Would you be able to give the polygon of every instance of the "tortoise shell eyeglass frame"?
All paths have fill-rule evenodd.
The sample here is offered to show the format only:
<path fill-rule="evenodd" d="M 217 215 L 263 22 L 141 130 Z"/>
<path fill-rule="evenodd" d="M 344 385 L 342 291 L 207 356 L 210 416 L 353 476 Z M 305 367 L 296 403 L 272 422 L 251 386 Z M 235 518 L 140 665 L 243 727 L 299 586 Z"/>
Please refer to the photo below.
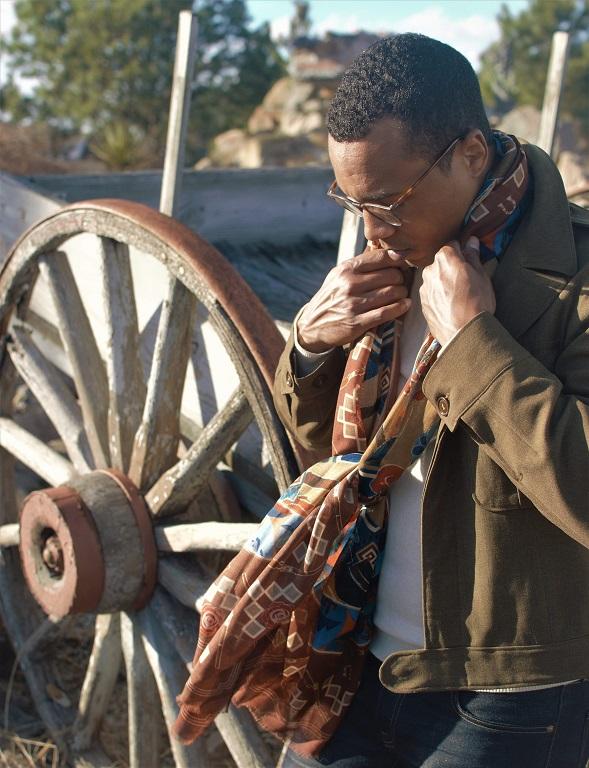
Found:
<path fill-rule="evenodd" d="M 338 180 L 334 180 L 326 194 L 339 205 L 358 216 L 362 216 L 363 210 L 367 209 L 374 216 L 395 227 L 402 227 L 402 221 L 394 212 L 414 191 L 417 187 L 442 160 L 464 137 L 460 136 L 454 139 L 429 167 L 390 205 L 383 205 L 376 203 L 360 203 L 340 192 L 336 192 Z"/>

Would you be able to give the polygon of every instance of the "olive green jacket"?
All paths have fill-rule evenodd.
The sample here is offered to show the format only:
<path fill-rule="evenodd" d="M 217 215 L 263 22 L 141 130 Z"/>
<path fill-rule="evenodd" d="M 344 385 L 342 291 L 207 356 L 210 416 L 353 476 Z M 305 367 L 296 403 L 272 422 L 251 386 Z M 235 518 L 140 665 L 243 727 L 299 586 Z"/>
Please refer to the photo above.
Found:
<path fill-rule="evenodd" d="M 425 649 L 395 652 L 382 663 L 380 680 L 394 692 L 408 692 L 550 683 L 589 677 L 589 212 L 567 202 L 559 172 L 547 156 L 535 146 L 525 146 L 534 181 L 534 198 L 492 278 L 497 298 L 496 315 L 484 313 L 473 319 L 450 343 L 425 378 L 423 392 L 439 411 L 441 423 L 422 497 L 422 552 Z M 275 379 L 275 405 L 285 425 L 304 446 L 328 453 L 335 402 L 345 360 L 343 350 L 336 350 L 312 374 L 298 379 L 294 370 L 291 337 L 280 360 Z"/>

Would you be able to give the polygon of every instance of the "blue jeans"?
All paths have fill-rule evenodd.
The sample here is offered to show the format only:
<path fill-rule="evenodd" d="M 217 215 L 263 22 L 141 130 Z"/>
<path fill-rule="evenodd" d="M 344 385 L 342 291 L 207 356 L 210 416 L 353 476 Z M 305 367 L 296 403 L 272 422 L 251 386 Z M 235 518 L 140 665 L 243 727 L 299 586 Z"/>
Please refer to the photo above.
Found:
<path fill-rule="evenodd" d="M 282 764 L 282 768 L 441 768 L 586 768 L 589 758 L 589 680 L 537 691 L 514 693 L 479 693 L 463 691 L 451 691 L 436 693 L 394 694 L 383 687 L 378 678 L 379 661 L 369 653 L 361 686 L 339 728 L 317 759 L 302 758 L 289 749 Z"/>

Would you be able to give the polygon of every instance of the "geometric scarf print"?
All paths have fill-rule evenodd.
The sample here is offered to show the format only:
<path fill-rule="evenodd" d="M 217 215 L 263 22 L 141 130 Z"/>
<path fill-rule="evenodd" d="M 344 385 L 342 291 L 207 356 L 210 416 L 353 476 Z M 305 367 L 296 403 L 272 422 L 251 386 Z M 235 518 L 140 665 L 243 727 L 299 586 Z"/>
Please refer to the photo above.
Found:
<path fill-rule="evenodd" d="M 190 676 L 179 699 L 180 711 L 173 731 L 186 744 L 199 737 L 228 703 L 247 707 L 260 726 L 282 739 L 303 756 L 316 756 L 338 727 L 359 685 L 365 654 L 371 641 L 377 584 L 386 534 L 388 489 L 416 459 L 436 432 L 440 421 L 434 408 L 423 395 L 421 385 L 441 346 L 428 334 L 417 356 L 412 373 L 386 416 L 393 358 L 399 338 L 392 320 L 367 333 L 350 350 L 339 393 L 333 431 L 333 456 L 310 467 L 292 483 L 261 522 L 257 532 L 217 578 L 202 599 L 199 633 Z M 491 233 L 496 238 L 500 210 L 504 223 L 513 214 L 512 199 L 517 207 L 526 188 L 527 168 L 520 159 L 508 175 L 494 171 L 491 183 L 485 184 L 470 210 L 463 239 L 473 233 L 482 238 Z M 497 159 L 504 168 L 507 155 L 511 169 L 512 150 Z"/>
<path fill-rule="evenodd" d="M 523 198 L 530 187 L 527 160 L 524 152 L 516 137 L 497 131 L 492 131 L 492 137 L 495 149 L 495 162 L 465 217 L 463 233 L 464 238 L 476 233 L 480 241 L 480 256 L 483 263 L 494 257 L 500 258 L 510 241 L 525 210 L 527 201 Z"/>

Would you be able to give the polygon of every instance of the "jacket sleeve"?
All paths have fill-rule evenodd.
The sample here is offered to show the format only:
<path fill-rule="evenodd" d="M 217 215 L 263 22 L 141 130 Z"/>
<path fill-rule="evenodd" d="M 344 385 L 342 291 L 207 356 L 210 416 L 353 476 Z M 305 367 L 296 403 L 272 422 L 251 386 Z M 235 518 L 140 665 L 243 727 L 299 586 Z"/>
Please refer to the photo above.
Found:
<path fill-rule="evenodd" d="M 459 422 L 469 430 L 471 436 L 545 517 L 578 542 L 589 548 L 589 268 L 581 279 L 576 275 L 576 297 L 568 314 L 565 339 L 552 373 L 516 341 L 493 315 L 486 313 L 479 314 L 453 338 L 425 378 L 423 392 L 436 407 L 443 424 L 453 431 Z"/>
<path fill-rule="evenodd" d="M 288 340 L 279 361 L 276 371 L 273 390 L 274 403 L 278 414 L 285 427 L 304 448 L 319 452 L 323 457 L 331 453 L 331 438 L 337 397 L 345 365 L 345 355 L 343 349 L 337 348 L 320 363 L 309 375 L 297 377 L 293 330 Z"/>

